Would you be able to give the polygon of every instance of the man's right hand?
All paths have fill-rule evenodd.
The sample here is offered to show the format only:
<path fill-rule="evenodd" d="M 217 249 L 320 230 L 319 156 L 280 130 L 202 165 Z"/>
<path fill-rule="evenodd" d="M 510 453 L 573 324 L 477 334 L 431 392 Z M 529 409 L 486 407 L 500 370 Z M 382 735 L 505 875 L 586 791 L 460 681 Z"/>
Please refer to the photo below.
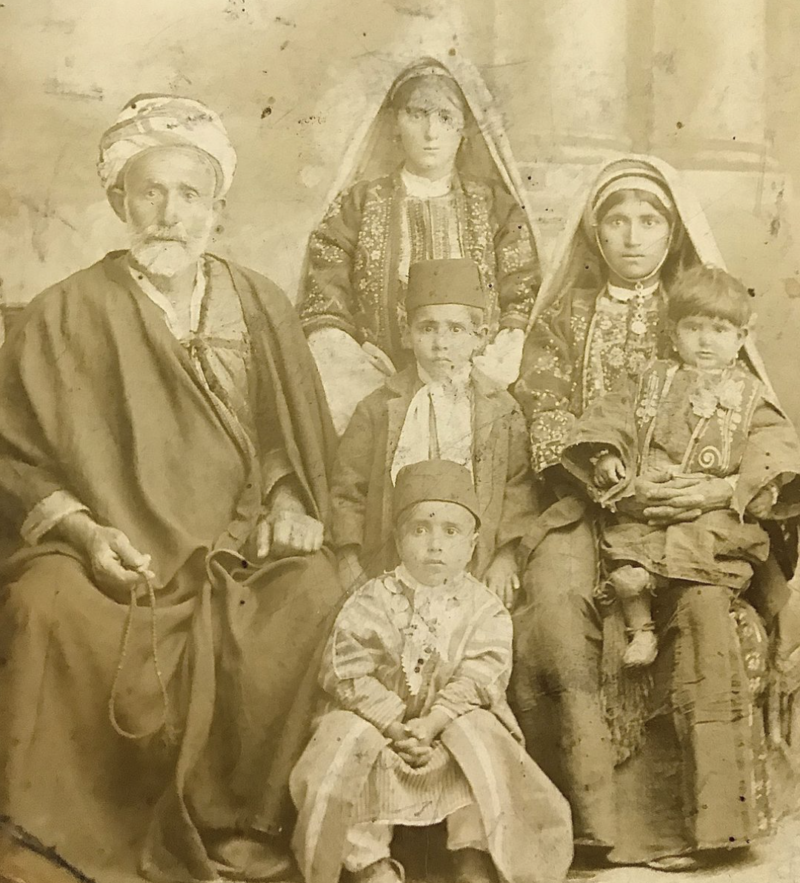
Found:
<path fill-rule="evenodd" d="M 151 558 L 137 550 L 123 532 L 115 528 L 98 525 L 84 511 L 67 515 L 54 529 L 57 534 L 85 556 L 95 579 L 100 587 L 118 590 L 131 588 L 141 581 L 143 577 L 155 579 L 153 572 L 149 569 Z"/>

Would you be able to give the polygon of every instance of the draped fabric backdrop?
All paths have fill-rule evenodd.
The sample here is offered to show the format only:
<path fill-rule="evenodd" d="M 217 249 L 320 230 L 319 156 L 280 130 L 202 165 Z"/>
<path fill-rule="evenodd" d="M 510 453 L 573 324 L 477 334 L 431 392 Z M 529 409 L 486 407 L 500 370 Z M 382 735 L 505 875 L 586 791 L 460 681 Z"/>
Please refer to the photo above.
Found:
<path fill-rule="evenodd" d="M 791 417 L 800 423 L 800 392 L 793 377 L 800 326 L 800 217 L 792 186 L 800 174 L 800 56 L 794 51 L 800 37 L 800 5 L 794 0 L 177 0 L 104 0 L 6 0 L 0 11 L 0 297 L 7 303 L 23 302 L 46 286 L 124 242 L 123 228 L 112 216 L 93 171 L 99 136 L 123 104 L 137 92 L 168 91 L 200 98 L 221 113 L 239 152 L 240 165 L 216 249 L 267 274 L 294 296 L 307 235 L 319 218 L 348 143 L 394 73 L 411 58 L 428 53 L 466 57 L 476 64 L 499 102 L 539 227 L 545 254 L 585 173 L 597 162 L 620 150 L 656 153 L 687 172 L 709 218 L 730 269 L 754 289 L 759 320 L 759 344 L 774 383 Z"/>

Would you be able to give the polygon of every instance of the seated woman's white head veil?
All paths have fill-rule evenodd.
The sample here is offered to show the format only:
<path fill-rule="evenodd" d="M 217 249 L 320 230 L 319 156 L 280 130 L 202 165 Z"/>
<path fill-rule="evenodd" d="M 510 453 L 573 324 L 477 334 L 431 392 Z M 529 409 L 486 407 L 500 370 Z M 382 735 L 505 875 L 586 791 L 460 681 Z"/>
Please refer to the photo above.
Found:
<path fill-rule="evenodd" d="M 629 155 L 589 170 L 582 197 L 577 198 L 554 250 L 552 262 L 545 275 L 529 321 L 529 330 L 542 312 L 554 303 L 561 294 L 575 287 L 601 288 L 606 276 L 597 248 L 593 226 L 598 196 L 612 179 L 629 176 L 634 180 L 643 175 L 658 183 L 671 197 L 679 229 L 674 228 L 668 265 L 672 271 L 700 263 L 725 268 L 725 264 L 701 204 L 673 167 L 658 158 L 645 155 Z M 763 361 L 749 338 L 745 344 L 745 352 L 750 365 L 767 387 L 774 401 L 775 395 L 767 376 Z"/>

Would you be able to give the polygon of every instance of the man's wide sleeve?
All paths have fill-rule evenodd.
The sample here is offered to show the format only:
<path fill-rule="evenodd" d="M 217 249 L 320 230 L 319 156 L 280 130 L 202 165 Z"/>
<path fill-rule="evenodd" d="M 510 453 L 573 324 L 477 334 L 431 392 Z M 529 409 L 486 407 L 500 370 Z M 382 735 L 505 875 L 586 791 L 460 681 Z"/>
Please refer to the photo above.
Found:
<path fill-rule="evenodd" d="M 4 518 L 27 542 L 36 542 L 62 518 L 71 513 L 85 508 L 75 496 L 62 475 L 57 453 L 51 449 L 43 424 L 49 415 L 59 413 L 57 403 L 70 392 L 66 379 L 51 366 L 58 364 L 59 345 L 52 331 L 53 323 L 45 321 L 42 310 L 35 310 L 0 349 L 0 485 Z"/>

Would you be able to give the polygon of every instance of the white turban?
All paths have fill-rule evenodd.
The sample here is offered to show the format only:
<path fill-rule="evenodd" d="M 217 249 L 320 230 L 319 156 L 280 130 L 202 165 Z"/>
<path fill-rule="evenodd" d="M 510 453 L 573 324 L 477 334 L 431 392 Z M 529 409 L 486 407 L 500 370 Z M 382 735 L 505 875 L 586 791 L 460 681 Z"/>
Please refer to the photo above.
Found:
<path fill-rule="evenodd" d="M 224 196 L 230 188 L 236 165 L 236 155 L 220 117 L 200 101 L 171 95 L 155 94 L 143 94 L 135 97 L 123 108 L 114 124 L 106 131 L 101 140 L 98 172 L 105 191 L 119 184 L 120 175 L 130 160 L 150 148 L 167 146 L 192 147 L 206 154 L 213 162 L 217 175 L 217 196 Z"/>

